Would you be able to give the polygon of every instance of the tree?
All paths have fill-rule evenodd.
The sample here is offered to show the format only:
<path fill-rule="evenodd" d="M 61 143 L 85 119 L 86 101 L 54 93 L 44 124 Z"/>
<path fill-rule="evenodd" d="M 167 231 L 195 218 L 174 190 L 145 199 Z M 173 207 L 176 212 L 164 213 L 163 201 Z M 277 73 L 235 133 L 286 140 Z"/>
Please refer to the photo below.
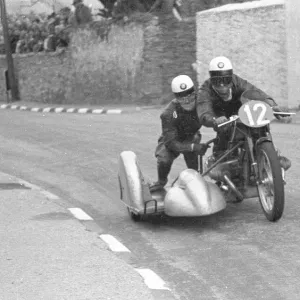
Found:
<path fill-rule="evenodd" d="M 38 3 L 41 3 L 47 5 L 47 6 L 52 8 L 54 10 L 52 11 L 57 11 L 64 7 L 64 5 L 58 0 L 32 0 L 30 1 L 31 5 L 32 6 L 33 6 Z"/>

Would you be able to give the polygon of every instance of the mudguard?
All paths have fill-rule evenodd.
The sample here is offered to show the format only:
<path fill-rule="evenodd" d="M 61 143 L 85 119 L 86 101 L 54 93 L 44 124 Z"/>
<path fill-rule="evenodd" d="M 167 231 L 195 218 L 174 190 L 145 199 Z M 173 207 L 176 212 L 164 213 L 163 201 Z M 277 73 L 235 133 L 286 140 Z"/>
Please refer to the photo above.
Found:
<path fill-rule="evenodd" d="M 211 182 L 207 182 L 197 171 L 190 169 L 186 169 L 180 173 L 179 177 L 175 184 L 170 188 L 165 197 L 165 205 L 164 203 L 165 214 L 172 216 L 203 216 L 213 214 L 225 209 L 226 205 L 226 201 L 221 191 L 217 185 Z"/>
<path fill-rule="evenodd" d="M 142 173 L 135 153 L 131 151 L 124 151 L 120 154 L 119 161 L 119 174 L 118 172 L 120 191 L 120 198 L 129 209 L 132 212 L 136 214 L 152 213 L 157 212 L 162 212 L 164 209 L 164 197 L 165 193 L 153 195 L 150 194 L 149 186 L 144 177 Z"/>

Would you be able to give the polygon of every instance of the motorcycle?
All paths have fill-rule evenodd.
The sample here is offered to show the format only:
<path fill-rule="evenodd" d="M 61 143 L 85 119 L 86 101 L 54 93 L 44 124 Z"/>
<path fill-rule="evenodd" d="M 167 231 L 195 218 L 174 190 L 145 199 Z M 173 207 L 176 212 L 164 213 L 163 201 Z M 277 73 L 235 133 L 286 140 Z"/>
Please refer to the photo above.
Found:
<path fill-rule="evenodd" d="M 230 135 L 227 149 L 220 158 L 215 161 L 212 156 L 207 159 L 205 163 L 205 168 L 204 173 L 201 161 L 200 163 L 202 177 L 207 175 L 215 182 L 228 198 L 233 198 L 233 202 L 239 202 L 245 199 L 250 198 L 258 197 L 263 211 L 267 219 L 274 222 L 280 219 L 284 211 L 285 197 L 284 191 L 285 179 L 285 170 L 281 167 L 278 155 L 274 145 L 270 129 L 270 123 L 274 114 L 285 115 L 291 115 L 295 113 L 274 112 L 270 106 L 264 102 L 252 100 L 243 104 L 239 110 L 238 115 L 234 115 L 226 122 L 218 126 L 221 127 L 226 125 L 232 127 L 229 129 Z M 206 144 L 213 143 L 213 139 Z"/>
<path fill-rule="evenodd" d="M 239 202 L 245 199 L 258 197 L 263 211 L 267 219 L 274 222 L 280 219 L 283 213 L 285 200 L 284 191 L 284 171 L 281 167 L 277 153 L 273 143 L 270 127 L 270 122 L 276 114 L 266 102 L 252 100 L 243 104 L 236 115 L 231 116 L 229 120 L 218 127 L 226 126 L 230 127 L 230 137 L 227 150 L 215 161 L 212 156 L 208 157 L 203 166 L 203 157 L 199 155 L 199 172 L 191 169 L 183 170 L 170 186 L 158 191 L 150 193 L 149 184 L 143 175 L 134 151 L 123 151 L 119 158 L 119 171 L 118 175 L 121 201 L 125 204 L 131 218 L 135 221 L 141 220 L 143 216 L 151 214 L 165 214 L 171 216 L 202 216 L 214 214 L 225 209 L 230 199 L 234 202 Z M 295 113 L 280 112 L 280 116 L 284 114 L 291 115 Z M 212 144 L 216 139 L 208 140 L 207 145 Z M 211 179 L 206 181 L 205 177 Z"/>

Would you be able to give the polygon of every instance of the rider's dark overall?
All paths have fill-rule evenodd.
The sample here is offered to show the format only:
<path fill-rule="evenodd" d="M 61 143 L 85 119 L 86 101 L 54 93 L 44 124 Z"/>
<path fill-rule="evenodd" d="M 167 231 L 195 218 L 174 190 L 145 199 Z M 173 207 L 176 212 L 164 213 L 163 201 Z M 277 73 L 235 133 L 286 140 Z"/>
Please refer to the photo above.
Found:
<path fill-rule="evenodd" d="M 163 186 L 166 184 L 168 175 L 174 160 L 181 154 L 183 154 L 187 167 L 193 169 L 198 170 L 198 155 L 194 152 L 191 151 L 191 146 L 192 142 L 200 143 L 201 135 L 197 135 L 199 128 L 200 130 L 201 125 L 198 118 L 196 108 L 191 111 L 187 111 L 182 108 L 180 104 L 175 101 L 177 100 L 172 100 L 163 111 L 160 116 L 162 128 L 162 133 L 158 140 L 158 144 L 155 151 L 155 155 L 157 159 L 158 181 Z"/>

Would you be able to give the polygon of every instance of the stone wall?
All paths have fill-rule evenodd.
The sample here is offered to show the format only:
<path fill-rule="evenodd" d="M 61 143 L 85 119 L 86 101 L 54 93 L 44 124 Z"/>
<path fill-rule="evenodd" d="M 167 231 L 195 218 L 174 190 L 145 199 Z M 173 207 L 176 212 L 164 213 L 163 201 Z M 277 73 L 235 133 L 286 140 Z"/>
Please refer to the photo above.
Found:
<path fill-rule="evenodd" d="M 288 98 L 289 106 L 300 106 L 300 69 L 300 30 L 299 32 L 300 24 L 300 0 L 286 0 L 286 28 L 287 42 L 288 80 Z"/>
<path fill-rule="evenodd" d="M 171 11 L 171 7 L 165 7 L 162 11 L 165 13 L 160 13 L 153 23 L 151 21 L 151 26 L 147 25 L 144 34 L 145 41 L 143 71 L 140 77 L 144 79 L 141 88 L 145 97 L 144 102 L 160 103 L 164 103 L 170 100 L 173 96 L 171 92 L 170 85 L 172 78 L 180 74 L 185 74 L 191 76 L 196 82 L 196 72 L 193 70 L 192 65 L 196 58 L 196 21 L 195 16 L 196 12 L 208 8 L 204 1 L 194 1 L 185 1 L 182 10 L 184 21 L 179 22 L 174 17 Z"/>
<path fill-rule="evenodd" d="M 170 85 L 172 78 L 180 74 L 187 74 L 197 81 L 197 74 L 191 66 L 196 60 L 196 12 L 227 3 L 235 0 L 191 0 L 183 2 L 182 10 L 185 21 L 179 22 L 173 16 L 171 11 L 172 7 L 164 7 L 161 13 L 144 24 L 143 42 L 143 57 L 139 71 L 136 77 L 134 90 L 131 86 L 125 89 L 127 94 L 123 97 L 116 92 L 112 97 L 106 97 L 101 86 L 101 80 L 97 80 L 101 74 L 97 72 L 88 76 L 81 75 L 82 72 L 72 72 L 76 63 L 69 53 L 58 55 L 46 53 L 27 56 L 15 56 L 15 63 L 19 71 L 21 96 L 23 100 L 50 103 L 77 103 L 104 104 L 114 102 L 130 103 L 135 102 L 146 104 L 166 103 L 174 96 L 171 92 Z M 0 95 L 4 95 L 4 84 L 3 71 L 6 67 L 4 57 L 0 57 Z M 114 85 L 111 81 L 112 89 Z"/>
<path fill-rule="evenodd" d="M 74 42 L 68 50 L 57 53 L 44 53 L 17 55 L 13 55 L 16 73 L 19 78 L 20 95 L 22 100 L 46 103 L 63 104 L 80 103 L 84 105 L 92 104 L 101 105 L 105 104 L 132 103 L 138 98 L 135 80 L 140 77 L 134 74 L 138 71 L 144 47 L 143 42 L 143 31 L 140 25 L 129 25 L 126 29 L 122 28 L 113 28 L 115 34 L 110 38 L 109 43 L 101 42 L 91 35 L 89 30 L 78 31 Z M 5 86 L 4 71 L 6 68 L 6 56 L 0 56 L 0 94 L 3 102 L 5 95 Z"/>
<path fill-rule="evenodd" d="M 196 13 L 199 11 L 203 11 L 212 7 L 217 7 L 234 1 L 241 2 L 245 2 L 245 0 L 191 0 L 187 1 L 183 1 L 182 9 L 183 21 L 179 22 L 175 19 L 171 11 L 172 7 L 164 7 L 156 20 L 146 27 L 144 36 L 145 40 L 144 57 L 143 70 L 140 78 L 144 81 L 140 87 L 144 96 L 144 102 L 164 103 L 173 98 L 170 87 L 171 81 L 174 77 L 180 74 L 185 74 L 190 76 L 196 83 L 197 79 L 197 74 L 193 68 L 192 64 L 196 61 Z"/>
<path fill-rule="evenodd" d="M 240 4 L 231 4 L 197 13 L 197 59 L 198 81 L 201 82 L 208 77 L 208 64 L 213 57 L 222 55 L 226 56 L 232 60 L 235 73 L 246 79 L 262 89 L 275 98 L 279 105 L 286 105 L 288 97 L 287 80 L 287 58 L 285 34 L 285 9 L 284 0 L 263 0 Z"/>
<path fill-rule="evenodd" d="M 14 63 L 17 74 L 19 78 L 19 84 L 21 99 L 27 101 L 33 101 L 47 103 L 62 103 L 66 100 L 68 83 L 66 81 L 68 77 L 68 73 L 69 69 L 66 67 L 69 62 L 66 54 L 62 54 L 38 53 L 40 54 L 20 55 L 14 55 Z M 1 55 L 0 58 L 0 94 L 1 96 L 5 95 L 5 85 L 4 70 L 7 68 L 6 57 Z"/>

